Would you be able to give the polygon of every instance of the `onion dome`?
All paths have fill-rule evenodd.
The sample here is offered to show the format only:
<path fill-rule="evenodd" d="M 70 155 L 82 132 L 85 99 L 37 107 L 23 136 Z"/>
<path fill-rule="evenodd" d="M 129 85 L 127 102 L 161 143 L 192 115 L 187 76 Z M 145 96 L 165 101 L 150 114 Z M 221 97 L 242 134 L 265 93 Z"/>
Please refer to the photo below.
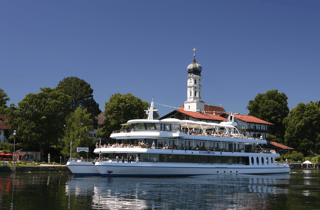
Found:
<path fill-rule="evenodd" d="M 194 53 L 194 59 L 192 63 L 188 65 L 187 69 L 188 71 L 188 73 L 198 75 L 200 76 L 201 75 L 202 67 L 201 65 L 196 62 L 195 57 L 195 51 L 196 49 L 195 48 L 193 49 Z"/>

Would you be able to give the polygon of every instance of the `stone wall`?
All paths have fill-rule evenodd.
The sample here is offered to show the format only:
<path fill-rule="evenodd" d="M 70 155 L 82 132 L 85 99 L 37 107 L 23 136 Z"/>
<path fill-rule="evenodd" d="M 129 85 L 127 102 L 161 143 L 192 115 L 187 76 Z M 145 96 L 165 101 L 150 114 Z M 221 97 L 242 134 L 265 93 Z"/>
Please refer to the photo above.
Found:
<path fill-rule="evenodd" d="M 16 167 L 16 173 L 47 173 L 56 172 L 71 173 L 71 171 L 67 168 L 69 167 L 63 166 L 27 166 L 23 167 Z M 0 167 L 0 172 L 14 172 L 14 167 Z"/>

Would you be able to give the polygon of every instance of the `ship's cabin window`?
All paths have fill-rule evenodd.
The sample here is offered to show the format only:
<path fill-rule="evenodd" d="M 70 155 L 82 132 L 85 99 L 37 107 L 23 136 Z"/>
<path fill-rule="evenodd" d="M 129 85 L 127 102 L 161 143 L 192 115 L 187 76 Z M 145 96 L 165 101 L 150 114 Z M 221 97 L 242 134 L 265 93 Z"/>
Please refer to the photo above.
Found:
<path fill-rule="evenodd" d="M 160 131 L 161 129 L 161 124 L 159 123 L 157 123 L 155 124 L 156 130 Z"/>
<path fill-rule="evenodd" d="M 180 125 L 178 124 L 172 124 L 171 127 L 172 131 L 176 132 L 179 131 L 180 131 Z"/>
<path fill-rule="evenodd" d="M 261 160 L 262 165 L 264 165 L 264 157 L 262 157 Z"/>
<path fill-rule="evenodd" d="M 254 165 L 254 159 L 255 158 L 251 157 L 251 165 Z"/>
<path fill-rule="evenodd" d="M 269 165 L 269 157 L 266 157 L 266 165 Z"/>
<path fill-rule="evenodd" d="M 155 124 L 151 123 L 145 123 L 146 130 L 155 130 Z"/>
<path fill-rule="evenodd" d="M 171 125 L 169 124 L 164 124 L 164 131 L 170 131 L 171 129 Z"/>
<path fill-rule="evenodd" d="M 259 165 L 259 159 L 260 158 L 256 157 L 257 165 Z"/>
<path fill-rule="evenodd" d="M 272 156 L 271 158 L 271 164 L 273 164 L 274 163 L 273 158 Z"/>
<path fill-rule="evenodd" d="M 134 131 L 140 131 L 145 130 L 145 126 L 144 123 L 136 123 L 138 124 L 133 124 L 134 128 Z"/>

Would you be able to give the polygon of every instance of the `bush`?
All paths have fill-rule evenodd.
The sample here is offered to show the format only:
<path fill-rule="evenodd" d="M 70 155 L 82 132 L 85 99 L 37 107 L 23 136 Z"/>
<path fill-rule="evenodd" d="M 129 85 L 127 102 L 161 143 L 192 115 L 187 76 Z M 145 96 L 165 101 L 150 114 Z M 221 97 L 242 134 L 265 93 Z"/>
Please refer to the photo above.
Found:
<path fill-rule="evenodd" d="M 292 153 L 289 152 L 285 154 L 282 154 L 280 157 L 282 161 L 286 160 L 286 159 L 291 162 L 301 161 L 305 159 L 302 153 L 300 151 L 299 153 L 296 151 L 292 151 Z"/>

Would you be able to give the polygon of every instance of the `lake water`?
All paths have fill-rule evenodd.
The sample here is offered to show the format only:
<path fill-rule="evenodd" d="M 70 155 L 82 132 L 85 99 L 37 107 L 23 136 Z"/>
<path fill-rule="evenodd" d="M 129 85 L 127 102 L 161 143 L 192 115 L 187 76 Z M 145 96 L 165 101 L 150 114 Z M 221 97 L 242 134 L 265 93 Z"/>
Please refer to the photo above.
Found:
<path fill-rule="evenodd" d="M 223 175 L 201 176 L 182 178 L 108 178 L 94 177 L 76 178 L 68 174 L 12 174 L 0 173 L 0 209 L 15 209 L 19 210 L 30 209 L 42 209 L 46 210 L 53 209 L 72 209 L 76 210 L 87 209 L 198 209 L 320 209 L 320 171 L 300 170 L 283 175 Z"/>

